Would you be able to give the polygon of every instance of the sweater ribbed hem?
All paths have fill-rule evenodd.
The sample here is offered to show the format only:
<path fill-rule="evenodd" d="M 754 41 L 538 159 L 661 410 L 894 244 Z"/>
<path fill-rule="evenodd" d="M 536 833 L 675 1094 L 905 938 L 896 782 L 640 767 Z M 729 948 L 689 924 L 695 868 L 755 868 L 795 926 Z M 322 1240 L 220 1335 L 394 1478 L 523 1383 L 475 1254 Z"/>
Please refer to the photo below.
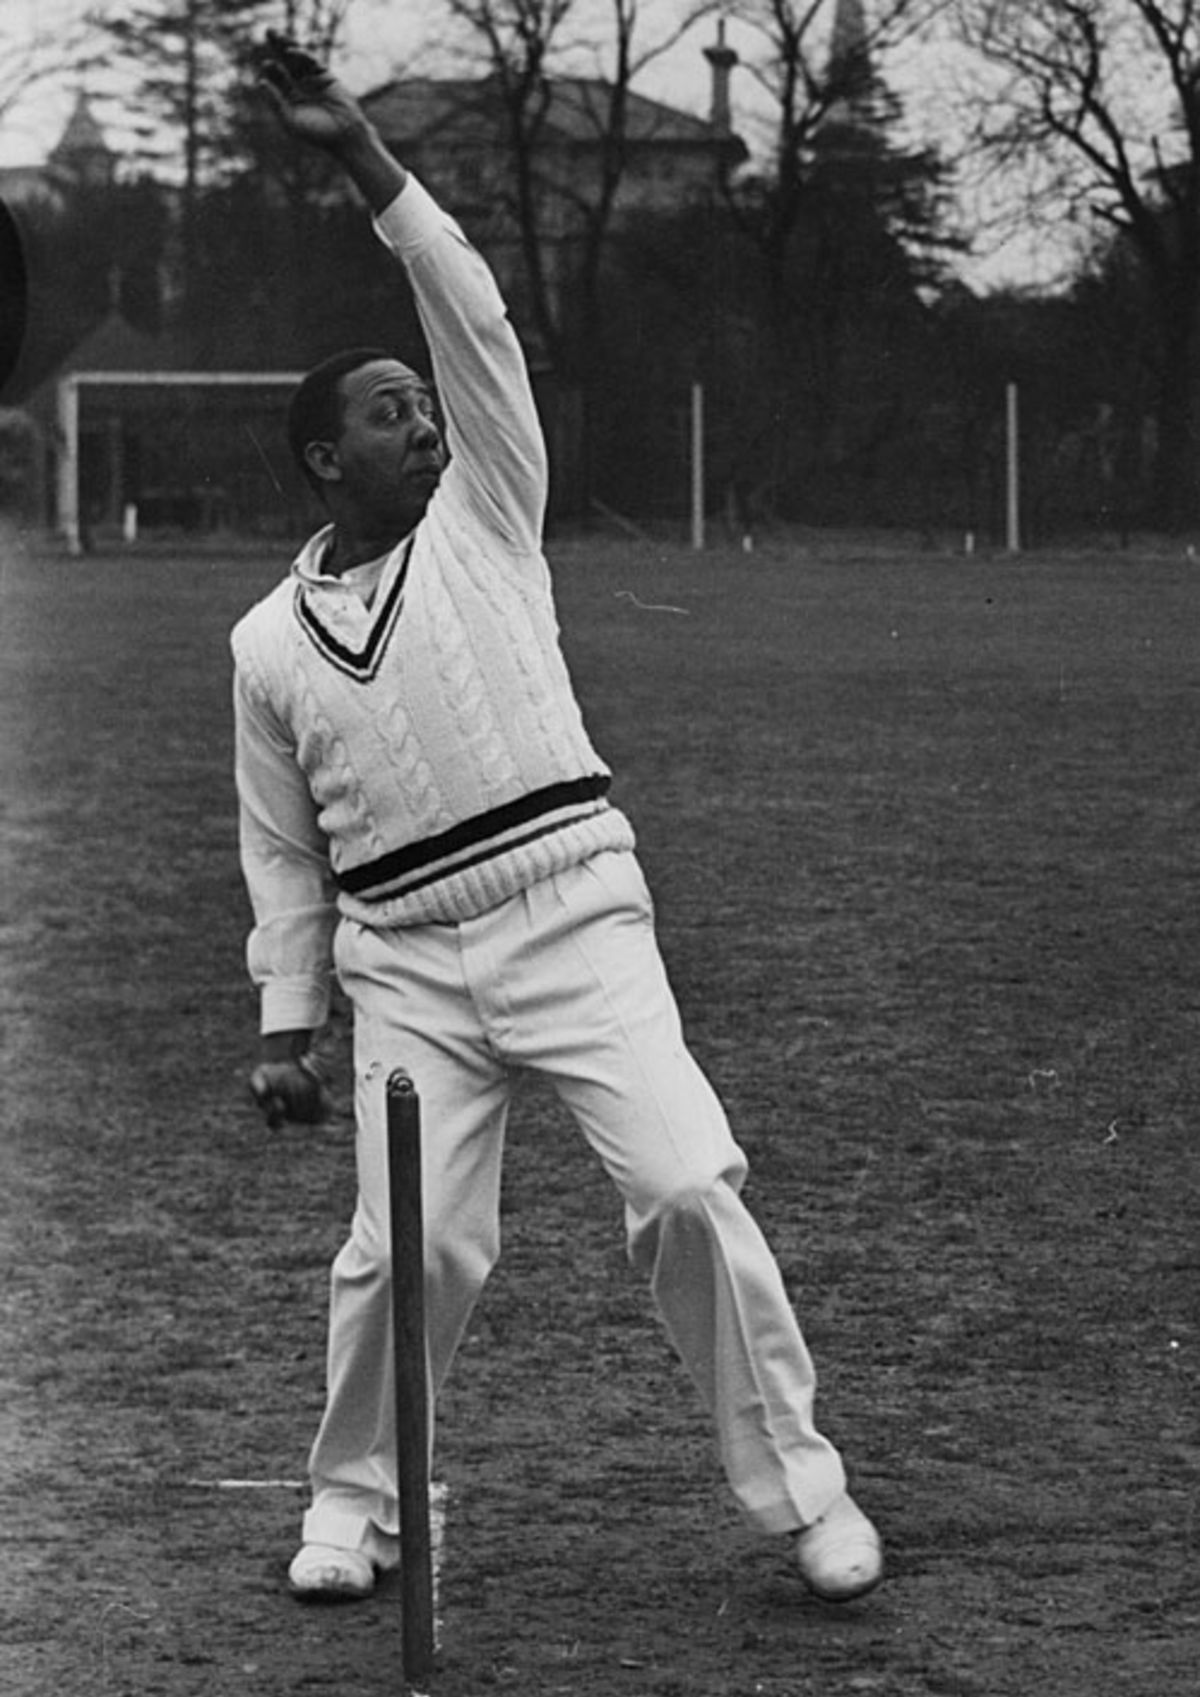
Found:
<path fill-rule="evenodd" d="M 335 881 L 340 889 L 369 903 L 400 898 L 443 879 L 603 810 L 611 779 L 607 772 L 597 772 L 578 778 L 561 780 L 522 794 L 454 826 L 366 862 L 335 869 Z"/>
<path fill-rule="evenodd" d="M 582 819 L 563 824 L 531 840 L 516 842 L 477 864 L 461 867 L 401 896 L 367 902 L 344 891 L 338 895 L 338 908 L 345 916 L 378 931 L 429 923 L 456 923 L 479 917 L 537 882 L 606 851 L 632 851 L 635 847 L 634 830 L 621 810 L 603 804 L 600 810 Z"/>

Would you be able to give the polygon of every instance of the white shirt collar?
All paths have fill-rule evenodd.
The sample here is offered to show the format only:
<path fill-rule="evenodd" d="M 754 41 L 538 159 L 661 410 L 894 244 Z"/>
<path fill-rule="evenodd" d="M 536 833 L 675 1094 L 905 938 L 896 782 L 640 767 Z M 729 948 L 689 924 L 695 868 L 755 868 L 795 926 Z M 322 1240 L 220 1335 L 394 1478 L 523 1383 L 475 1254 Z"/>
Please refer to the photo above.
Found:
<path fill-rule="evenodd" d="M 329 523 L 316 532 L 303 546 L 293 564 L 293 573 L 307 585 L 324 588 L 347 587 L 367 601 L 372 596 L 390 559 L 409 542 L 409 537 L 402 538 L 395 546 L 372 560 L 361 562 L 339 574 L 323 571 L 323 564 L 333 540 L 335 526 Z"/>

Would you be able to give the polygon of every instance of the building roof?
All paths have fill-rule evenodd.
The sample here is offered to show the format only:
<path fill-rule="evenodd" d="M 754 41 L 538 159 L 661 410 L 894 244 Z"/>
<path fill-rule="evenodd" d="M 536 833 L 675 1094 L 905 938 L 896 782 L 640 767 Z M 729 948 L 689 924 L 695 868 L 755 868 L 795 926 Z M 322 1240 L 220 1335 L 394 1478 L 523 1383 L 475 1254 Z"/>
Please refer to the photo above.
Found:
<path fill-rule="evenodd" d="M 463 142 L 493 130 L 503 111 L 499 84 L 493 76 L 481 79 L 418 78 L 393 81 L 367 93 L 362 99 L 364 109 L 390 142 L 428 140 L 451 131 Z M 601 79 L 555 78 L 548 86 L 546 131 L 566 146 L 595 143 L 605 128 L 611 86 Z M 626 135 L 632 144 L 711 146 L 726 139 L 712 123 L 631 91 L 627 92 Z"/>
<path fill-rule="evenodd" d="M 128 372 L 133 371 L 166 371 L 183 369 L 187 362 L 170 339 L 144 332 L 131 325 L 118 310 L 113 310 L 75 345 L 57 369 L 55 378 L 74 373 L 92 371 Z"/>
<path fill-rule="evenodd" d="M 189 369 L 192 363 L 187 357 L 187 350 L 171 335 L 155 335 L 133 327 L 117 309 L 111 309 L 107 316 L 89 331 L 33 390 L 26 404 L 38 416 L 52 416 L 55 403 L 55 394 L 60 378 L 86 372 L 167 372 Z"/>
<path fill-rule="evenodd" d="M 49 155 L 49 160 L 52 164 L 89 154 L 111 155 L 111 150 L 100 127 L 92 113 L 86 91 L 81 88 L 77 95 L 75 105 L 62 134 Z"/>

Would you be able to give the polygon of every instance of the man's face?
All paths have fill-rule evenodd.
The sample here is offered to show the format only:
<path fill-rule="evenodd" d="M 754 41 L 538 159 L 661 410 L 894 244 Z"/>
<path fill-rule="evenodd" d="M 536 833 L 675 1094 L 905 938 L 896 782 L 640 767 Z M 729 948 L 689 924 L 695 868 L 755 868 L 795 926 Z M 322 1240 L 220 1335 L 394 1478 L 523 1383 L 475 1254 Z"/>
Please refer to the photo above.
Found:
<path fill-rule="evenodd" d="M 335 446 L 341 488 L 366 523 L 410 525 L 423 513 L 445 467 L 446 453 L 434 399 L 426 383 L 399 361 L 379 359 L 356 368 L 340 380 L 343 400 L 341 428 Z"/>

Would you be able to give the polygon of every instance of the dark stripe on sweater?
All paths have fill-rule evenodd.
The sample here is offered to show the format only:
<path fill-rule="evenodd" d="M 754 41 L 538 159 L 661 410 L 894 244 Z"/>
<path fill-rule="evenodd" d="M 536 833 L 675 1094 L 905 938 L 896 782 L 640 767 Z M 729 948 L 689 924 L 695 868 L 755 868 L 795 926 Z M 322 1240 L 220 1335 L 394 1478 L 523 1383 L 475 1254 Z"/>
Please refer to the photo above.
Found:
<path fill-rule="evenodd" d="M 598 799 L 607 794 L 611 781 L 607 775 L 595 774 L 579 779 L 561 781 L 529 793 L 461 823 L 441 833 L 392 852 L 364 865 L 344 869 L 335 875 L 338 886 L 348 894 L 360 895 L 376 886 L 389 884 L 448 856 L 487 844 L 492 839 L 553 812 Z M 517 845 L 499 842 L 465 864 L 471 866 Z M 451 876 L 460 867 L 450 867 L 432 877 Z M 555 829 L 558 822 L 552 822 L 545 829 Z"/>

